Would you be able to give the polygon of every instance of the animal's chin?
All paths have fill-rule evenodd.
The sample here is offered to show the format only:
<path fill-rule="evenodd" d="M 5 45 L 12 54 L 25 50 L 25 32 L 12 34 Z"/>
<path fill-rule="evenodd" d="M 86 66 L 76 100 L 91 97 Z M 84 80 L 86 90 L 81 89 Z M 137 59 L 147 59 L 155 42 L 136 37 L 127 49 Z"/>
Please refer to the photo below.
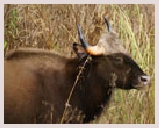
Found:
<path fill-rule="evenodd" d="M 143 83 L 132 84 L 132 88 L 139 90 L 144 89 L 146 89 L 149 85 L 149 83 L 145 82 L 141 82 Z"/>

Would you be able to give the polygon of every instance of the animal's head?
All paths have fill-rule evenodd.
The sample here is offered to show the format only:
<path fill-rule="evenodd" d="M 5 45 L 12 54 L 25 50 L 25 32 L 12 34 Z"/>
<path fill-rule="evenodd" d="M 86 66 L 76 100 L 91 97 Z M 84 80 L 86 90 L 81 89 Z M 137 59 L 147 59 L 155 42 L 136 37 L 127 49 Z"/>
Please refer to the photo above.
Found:
<path fill-rule="evenodd" d="M 89 54 L 92 58 L 91 63 L 92 63 L 93 69 L 93 73 L 96 73 L 96 77 L 103 83 L 107 82 L 107 83 L 110 87 L 114 87 L 125 89 L 131 89 L 133 88 L 138 89 L 146 87 L 150 82 L 150 77 L 146 75 L 143 71 L 133 59 L 132 59 L 127 51 L 121 44 L 117 34 L 113 32 L 112 28 L 107 20 L 108 19 L 105 19 L 108 29 L 108 33 L 103 33 L 97 45 L 95 46 L 91 46 L 86 42 L 79 26 L 78 27 L 78 32 L 81 44 L 80 45 L 76 43 L 73 44 L 73 48 L 80 60 L 81 59 L 85 59 Z"/>

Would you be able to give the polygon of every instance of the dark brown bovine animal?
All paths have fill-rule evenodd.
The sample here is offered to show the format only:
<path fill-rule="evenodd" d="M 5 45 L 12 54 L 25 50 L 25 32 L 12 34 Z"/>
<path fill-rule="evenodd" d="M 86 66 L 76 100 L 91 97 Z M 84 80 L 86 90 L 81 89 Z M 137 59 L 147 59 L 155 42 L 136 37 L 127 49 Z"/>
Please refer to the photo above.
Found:
<path fill-rule="evenodd" d="M 88 123 L 93 120 L 95 116 L 99 116 L 101 114 L 103 106 L 107 105 L 110 97 L 114 88 L 129 89 L 138 89 L 143 88 L 148 85 L 150 81 L 150 77 L 146 75 L 143 71 L 131 57 L 127 54 L 117 51 L 107 54 L 106 55 L 107 47 L 103 47 L 105 50 L 96 54 L 96 52 L 91 50 L 96 46 L 89 46 L 81 35 L 81 31 L 79 28 L 79 33 L 80 37 L 81 45 L 75 44 L 74 43 L 73 48 L 80 59 L 76 58 L 69 58 L 56 53 L 52 51 L 43 50 L 37 49 L 19 49 L 11 51 L 6 55 L 6 59 L 4 62 L 4 123 L 60 123 L 62 118 L 66 102 L 70 94 L 70 92 L 80 69 L 79 68 L 84 62 L 89 55 L 91 58 L 86 64 L 84 72 L 80 76 L 78 83 L 74 89 L 70 102 L 71 107 L 68 104 L 68 109 L 64 119 L 64 123 Z M 78 115 L 82 118 L 78 120 Z"/>

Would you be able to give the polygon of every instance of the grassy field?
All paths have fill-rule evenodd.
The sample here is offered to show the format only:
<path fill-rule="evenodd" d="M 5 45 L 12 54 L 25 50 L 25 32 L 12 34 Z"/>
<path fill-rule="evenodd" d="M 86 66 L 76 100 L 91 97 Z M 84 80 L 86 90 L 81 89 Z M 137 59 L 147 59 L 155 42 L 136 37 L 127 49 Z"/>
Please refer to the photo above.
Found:
<path fill-rule="evenodd" d="M 66 53 L 71 55 L 72 51 L 72 42 L 75 41 L 79 42 L 76 25 L 77 23 L 81 26 L 86 39 L 91 45 L 97 44 L 101 33 L 107 31 L 106 26 L 104 22 L 104 17 L 108 18 L 115 31 L 119 34 L 124 47 L 131 53 L 132 57 L 139 65 L 143 69 L 146 74 L 150 75 L 152 81 L 149 88 L 146 90 L 130 90 L 128 91 L 124 90 L 116 89 L 112 98 L 111 99 L 108 109 L 103 112 L 101 118 L 97 119 L 90 123 L 107 123 L 114 124 L 118 123 L 125 124 L 151 124 L 155 123 L 155 5 L 5 5 L 4 10 L 4 24 L 5 28 L 4 37 L 5 38 L 4 45 L 5 53 L 10 49 L 18 47 L 33 47 L 49 49 L 56 49 L 57 51 Z"/>

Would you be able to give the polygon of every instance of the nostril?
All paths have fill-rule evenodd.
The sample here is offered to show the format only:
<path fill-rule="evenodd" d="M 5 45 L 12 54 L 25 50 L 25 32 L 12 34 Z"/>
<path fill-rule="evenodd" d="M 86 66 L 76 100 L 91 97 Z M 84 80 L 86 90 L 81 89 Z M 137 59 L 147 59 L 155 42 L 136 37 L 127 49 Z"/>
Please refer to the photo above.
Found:
<path fill-rule="evenodd" d="M 150 81 L 150 76 L 141 76 L 141 82 L 142 82 L 146 84 L 148 84 Z"/>
<path fill-rule="evenodd" d="M 141 81 L 146 82 L 147 81 L 147 77 L 143 76 L 141 76 Z"/>

